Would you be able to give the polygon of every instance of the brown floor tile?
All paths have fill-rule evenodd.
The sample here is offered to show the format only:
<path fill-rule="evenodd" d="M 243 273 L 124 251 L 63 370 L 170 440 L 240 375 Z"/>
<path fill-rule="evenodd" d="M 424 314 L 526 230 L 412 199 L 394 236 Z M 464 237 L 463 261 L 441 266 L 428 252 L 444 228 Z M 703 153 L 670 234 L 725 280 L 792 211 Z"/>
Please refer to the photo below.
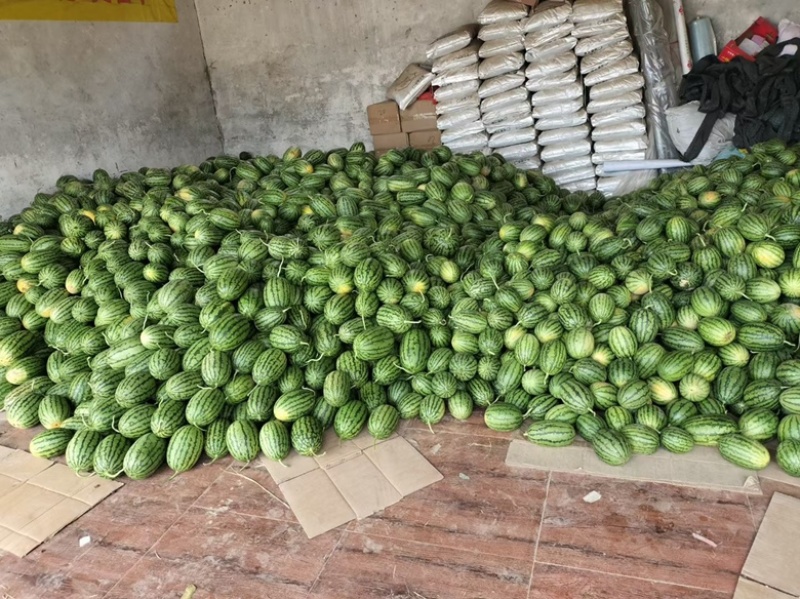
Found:
<path fill-rule="evenodd" d="M 213 463 L 201 463 L 191 470 L 180 474 L 173 477 L 173 473 L 169 468 L 164 467 L 151 477 L 140 481 L 131 481 L 124 477 L 119 480 L 127 484 L 123 490 L 141 497 L 160 497 L 170 504 L 177 510 L 183 512 L 195 502 L 211 485 L 231 463 L 231 458 L 226 458 Z"/>
<path fill-rule="evenodd" d="M 408 429 L 403 436 L 438 469 L 446 476 L 450 474 L 471 476 L 471 472 L 493 476 L 542 481 L 547 480 L 547 472 L 530 469 L 511 469 L 504 464 L 511 438 L 507 432 L 504 437 L 493 437 L 482 435 L 474 435 L 466 432 L 457 434 L 437 430 L 433 435 L 426 429 Z"/>
<path fill-rule="evenodd" d="M 534 570 L 529 599 L 712 599 L 729 599 L 732 594 L 725 592 L 714 592 L 703 589 L 692 588 L 614 575 L 598 572 L 537 563 Z"/>
<path fill-rule="evenodd" d="M 707 491 L 661 484 L 626 482 L 587 476 L 553 473 L 537 554 L 537 561 L 673 583 L 724 592 L 732 592 L 755 533 L 747 499 L 745 494 Z M 593 489 L 602 494 L 602 500 L 593 504 L 586 503 L 581 499 Z M 719 545 L 716 549 L 692 537 L 693 533 L 701 534 Z"/>
<path fill-rule="evenodd" d="M 449 414 L 439 423 L 432 426 L 433 434 L 442 433 L 447 433 L 473 435 L 496 438 L 506 440 L 510 439 L 511 435 L 506 432 L 499 432 L 488 429 L 484 423 L 483 416 L 483 410 L 475 410 L 471 417 L 465 421 L 454 420 Z M 414 420 L 405 421 L 404 436 L 409 431 L 424 431 L 431 435 L 431 429 L 420 421 Z"/>
<path fill-rule="evenodd" d="M 129 549 L 107 544 L 103 541 L 92 544 L 88 551 L 81 556 L 70 569 L 68 573 L 69 578 L 74 581 L 96 589 L 96 592 L 102 596 L 107 592 L 132 568 L 136 565 L 143 556 L 144 552 L 133 551 Z"/>
<path fill-rule="evenodd" d="M 201 467 L 170 480 L 168 469 L 144 481 L 126 481 L 125 486 L 90 511 L 77 521 L 85 535 L 91 536 L 94 542 L 142 556 L 167 530 L 206 490 L 222 472 L 222 465 L 205 468 Z"/>
<path fill-rule="evenodd" d="M 329 560 L 312 592 L 312 597 L 318 599 L 385 599 L 399 596 L 424 597 L 428 599 L 472 598 L 491 599 L 525 599 L 527 595 L 531 561 L 510 556 L 504 557 L 484 555 L 414 542 L 347 532 L 340 546 Z"/>
<path fill-rule="evenodd" d="M 203 590 L 195 595 L 195 599 L 206 597 L 250 599 L 303 597 L 315 581 L 325 561 L 335 548 L 341 533 L 336 530 L 309 541 L 298 524 L 231 513 L 217 513 L 193 507 L 182 517 L 138 564 L 126 574 L 108 597 L 178 597 L 189 583 Z"/>
<path fill-rule="evenodd" d="M 0 597 L 10 597 L 14 599 L 41 599 L 45 597 L 58 597 L 58 599 L 81 599 L 100 598 L 113 586 L 122 574 L 132 563 L 125 564 L 117 560 L 113 562 L 106 562 L 104 558 L 86 563 L 86 567 L 80 566 L 80 557 L 71 568 L 60 568 L 54 565 L 6 555 L 0 558 Z M 121 569 L 118 573 L 113 572 L 115 565 Z"/>
<path fill-rule="evenodd" d="M 230 512 L 293 522 L 297 521 L 291 509 L 282 503 L 284 499 L 280 490 L 266 470 L 261 468 L 241 468 L 239 464 L 234 464 L 225 470 L 209 488 L 207 492 L 200 497 L 194 506 L 222 513 Z"/>
<path fill-rule="evenodd" d="M 473 552 L 532 559 L 546 488 L 547 473 L 535 471 L 518 472 L 503 465 L 508 443 L 485 437 L 437 432 L 433 437 L 428 431 L 408 431 L 405 436 L 444 474 L 444 479 L 420 491 L 405 497 L 398 503 L 366 519 L 351 523 L 350 531 L 434 544 Z"/>

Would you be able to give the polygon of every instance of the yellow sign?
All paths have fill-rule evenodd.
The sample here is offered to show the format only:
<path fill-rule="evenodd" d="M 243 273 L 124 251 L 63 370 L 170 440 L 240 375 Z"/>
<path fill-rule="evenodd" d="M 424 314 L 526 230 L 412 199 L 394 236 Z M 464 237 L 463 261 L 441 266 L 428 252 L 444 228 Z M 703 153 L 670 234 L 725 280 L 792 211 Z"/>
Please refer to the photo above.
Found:
<path fill-rule="evenodd" d="M 175 0 L 0 0 L 0 20 L 48 20 L 71 21 L 111 21 L 134 22 L 177 22 L 178 18 Z"/>

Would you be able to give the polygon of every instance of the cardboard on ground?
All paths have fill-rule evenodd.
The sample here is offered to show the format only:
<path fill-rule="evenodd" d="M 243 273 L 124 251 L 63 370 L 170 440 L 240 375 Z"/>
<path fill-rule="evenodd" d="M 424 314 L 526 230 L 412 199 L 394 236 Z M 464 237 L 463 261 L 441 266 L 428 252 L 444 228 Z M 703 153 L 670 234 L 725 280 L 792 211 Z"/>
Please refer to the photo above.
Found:
<path fill-rule="evenodd" d="M 67 466 L 35 457 L 27 452 L 0 446 L 0 549 L 22 557 L 122 486 L 119 482 L 105 480 L 97 477 L 78 477 Z"/>
<path fill-rule="evenodd" d="M 800 500 L 775 492 L 771 501 L 744 566 L 733 599 L 797 599 L 800 595 L 800 570 L 797 566 L 797 543 L 800 536 Z"/>
<path fill-rule="evenodd" d="M 761 494 L 758 473 L 735 466 L 722 458 L 716 448 L 706 447 L 696 447 L 687 454 L 673 454 L 662 449 L 649 456 L 636 455 L 624 466 L 609 466 L 598 459 L 590 445 L 578 441 L 573 446 L 555 448 L 541 447 L 524 440 L 513 440 L 510 444 L 505 463 L 511 467 L 530 468 L 550 471 L 580 473 L 632 480 L 642 480 L 696 487 Z"/>
<path fill-rule="evenodd" d="M 412 446 L 404 439 L 394 434 L 386 440 L 376 441 L 366 431 L 351 441 L 341 441 L 330 429 L 326 434 L 321 455 L 311 458 L 292 453 L 282 464 L 262 457 L 261 461 L 277 484 L 308 537 L 312 538 L 352 520 L 365 518 L 400 501 L 403 497 L 442 479 L 442 475 Z"/>

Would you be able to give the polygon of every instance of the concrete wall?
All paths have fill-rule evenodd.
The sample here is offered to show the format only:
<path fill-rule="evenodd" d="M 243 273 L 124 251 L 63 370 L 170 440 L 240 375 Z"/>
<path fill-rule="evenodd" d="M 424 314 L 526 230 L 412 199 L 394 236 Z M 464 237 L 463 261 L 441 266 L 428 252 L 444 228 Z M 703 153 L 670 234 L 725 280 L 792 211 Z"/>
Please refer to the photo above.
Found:
<path fill-rule="evenodd" d="M 227 150 L 280 151 L 290 145 L 329 148 L 359 140 L 370 141 L 365 109 L 368 104 L 385 99 L 386 88 L 409 62 L 423 59 L 427 44 L 451 30 L 474 21 L 488 0 L 284 0 L 221 2 L 217 0 L 196 0 L 216 104 Z"/>
<path fill-rule="evenodd" d="M 221 150 L 221 139 L 214 113 L 193 0 L 178 0 L 179 24 L 39 22 L 0 22 L 0 215 L 8 217 L 29 203 L 36 191 L 49 189 L 60 174 L 88 175 L 100 166 L 112 172 L 200 160 Z"/>
<path fill-rule="evenodd" d="M 720 49 L 730 40 L 738 37 L 758 16 L 763 16 L 776 25 L 781 19 L 788 18 L 800 23 L 800 2 L 796 0 L 764 0 L 760 2 L 755 2 L 751 0 L 684 0 L 687 19 L 687 23 L 694 18 L 703 16 L 711 18 Z"/>
<path fill-rule="evenodd" d="M 409 62 L 423 59 L 426 44 L 454 28 L 473 21 L 488 0 L 278 0 L 241 1 L 197 0 L 197 8 L 215 100 L 227 151 L 281 151 L 289 145 L 335 147 L 357 140 L 370 140 L 364 106 L 384 99 L 386 88 Z M 687 17 L 711 15 L 721 43 L 736 36 L 761 13 L 775 21 L 788 16 L 800 20 L 799 0 L 765 0 L 762 4 L 751 0 L 685 0 Z"/>

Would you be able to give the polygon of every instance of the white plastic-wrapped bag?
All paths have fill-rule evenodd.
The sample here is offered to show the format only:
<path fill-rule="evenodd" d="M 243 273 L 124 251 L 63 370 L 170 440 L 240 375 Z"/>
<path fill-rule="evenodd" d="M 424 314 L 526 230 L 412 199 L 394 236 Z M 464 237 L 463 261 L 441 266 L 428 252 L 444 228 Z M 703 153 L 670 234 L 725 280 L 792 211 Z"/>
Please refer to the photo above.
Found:
<path fill-rule="evenodd" d="M 541 62 L 563 53 L 570 53 L 577 44 L 577 39 L 573 37 L 569 36 L 555 41 L 549 44 L 529 49 L 525 55 L 525 60 L 531 63 Z"/>
<path fill-rule="evenodd" d="M 551 176 L 560 173 L 577 169 L 593 168 L 593 164 L 590 156 L 582 156 L 571 158 L 548 162 L 542 166 L 542 170 L 543 174 Z"/>
<path fill-rule="evenodd" d="M 439 87 L 455 83 L 459 83 L 479 79 L 478 72 L 478 63 L 459 69 L 443 72 L 434 78 L 432 85 Z"/>
<path fill-rule="evenodd" d="M 525 49 L 532 49 L 547 44 L 564 37 L 570 36 L 573 26 L 570 22 L 566 22 L 554 27 L 529 33 L 524 38 Z"/>
<path fill-rule="evenodd" d="M 437 102 L 451 100 L 459 98 L 463 98 L 471 95 L 478 91 L 479 85 L 479 80 L 460 82 L 440 87 L 434 91 L 434 97 Z"/>
<path fill-rule="evenodd" d="M 519 87 L 487 98 L 481 101 L 480 108 L 484 113 L 500 109 L 512 104 L 529 101 L 529 94 L 526 89 Z"/>
<path fill-rule="evenodd" d="M 573 99 L 538 105 L 533 108 L 532 115 L 535 119 L 556 117 L 575 113 L 584 108 L 583 97 Z"/>
<path fill-rule="evenodd" d="M 619 29 L 610 33 L 586 38 L 580 40 L 575 47 L 575 52 L 577 56 L 583 56 L 603 49 L 614 44 L 627 39 L 630 39 L 630 35 L 627 29 Z"/>
<path fill-rule="evenodd" d="M 452 33 L 440 38 L 429 45 L 426 52 L 426 57 L 429 61 L 433 61 L 441 57 L 465 48 L 470 45 L 477 32 L 477 26 L 473 25 L 469 25 L 459 29 Z"/>
<path fill-rule="evenodd" d="M 480 110 L 476 107 L 471 108 L 466 108 L 462 110 L 448 113 L 437 118 L 437 128 L 440 130 L 451 129 L 467 123 L 473 122 L 480 119 Z"/>
<path fill-rule="evenodd" d="M 571 35 L 579 39 L 612 33 L 617 30 L 627 28 L 627 22 L 624 13 L 618 13 L 606 20 L 600 21 L 590 21 L 577 25 L 573 24 Z"/>
<path fill-rule="evenodd" d="M 779 22 L 778 29 L 779 33 L 778 42 L 788 41 L 800 37 L 800 23 L 796 23 L 787 19 L 783 19 Z M 798 46 L 793 44 L 789 44 L 784 47 L 780 55 L 795 55 L 798 51 Z"/>
<path fill-rule="evenodd" d="M 561 102 L 578 98 L 583 98 L 584 92 L 583 85 L 578 81 L 559 87 L 538 91 L 532 95 L 531 102 L 532 106 L 537 106 L 557 102 Z"/>
<path fill-rule="evenodd" d="M 525 84 L 526 89 L 533 92 L 545 90 L 570 84 L 576 82 L 578 79 L 577 67 L 565 72 L 532 79 L 528 79 Z"/>
<path fill-rule="evenodd" d="M 599 112 L 605 112 L 613 110 L 619 110 L 642 102 L 642 90 L 628 92 L 590 101 L 587 106 L 587 111 L 591 114 Z"/>
<path fill-rule="evenodd" d="M 538 5 L 534 10 L 532 15 L 528 19 L 522 23 L 522 28 L 525 33 L 556 27 L 571 18 L 572 7 L 571 3 L 567 1 L 551 0 L 546 0 Z"/>
<path fill-rule="evenodd" d="M 592 154 L 592 160 L 593 164 L 598 165 L 608 162 L 634 160 L 645 160 L 647 155 L 647 150 L 635 150 L 637 151 L 620 152 L 596 153 Z"/>
<path fill-rule="evenodd" d="M 531 127 L 524 129 L 515 129 L 493 134 L 489 137 L 489 148 L 501 148 L 509 146 L 532 142 L 536 141 L 536 131 Z"/>
<path fill-rule="evenodd" d="M 531 107 L 528 101 L 523 100 L 501 107 L 501 108 L 483 113 L 481 118 L 484 124 L 495 122 L 510 118 L 525 116 L 531 114 Z"/>
<path fill-rule="evenodd" d="M 593 192 L 596 188 L 596 180 L 593 176 L 592 178 L 586 179 L 572 183 L 567 183 L 563 185 L 564 188 L 573 193 L 578 192 Z"/>
<path fill-rule="evenodd" d="M 644 121 L 631 121 L 631 122 L 608 125 L 593 128 L 592 139 L 595 141 L 606 141 L 624 139 L 632 137 L 639 137 L 646 134 L 646 127 Z"/>
<path fill-rule="evenodd" d="M 520 34 L 516 36 L 484 42 L 479 51 L 479 57 L 484 59 L 504 54 L 521 51 L 524 49 L 524 37 Z"/>
<path fill-rule="evenodd" d="M 502 21 L 495 23 L 482 26 L 478 33 L 478 38 L 484 41 L 490 41 L 518 35 L 523 33 L 520 21 Z"/>
<path fill-rule="evenodd" d="M 437 74 L 446 71 L 451 71 L 463 68 L 477 63 L 479 59 L 478 53 L 480 45 L 480 41 L 472 41 L 467 47 L 433 60 L 432 71 Z"/>
<path fill-rule="evenodd" d="M 527 159 L 510 161 L 515 167 L 521 170 L 538 170 L 541 166 L 541 162 L 537 157 L 533 157 Z"/>
<path fill-rule="evenodd" d="M 576 23 L 581 23 L 589 21 L 598 22 L 612 17 L 623 12 L 623 4 L 622 0 L 576 0 L 572 9 L 572 20 Z"/>
<path fill-rule="evenodd" d="M 639 170 L 637 171 L 631 171 L 617 172 L 612 176 L 598 178 L 597 183 L 597 189 L 607 196 L 616 196 L 628 194 L 646 187 L 657 175 L 657 170 Z"/>
<path fill-rule="evenodd" d="M 540 152 L 540 156 L 543 161 L 547 162 L 582 156 L 587 156 L 591 154 L 592 146 L 591 142 L 586 139 L 581 140 L 576 140 L 549 145 L 543 148 Z"/>
<path fill-rule="evenodd" d="M 452 142 L 458 139 L 475 135 L 479 133 L 485 135 L 483 124 L 480 120 L 455 128 L 443 131 L 441 137 L 442 145 L 448 145 Z"/>
<path fill-rule="evenodd" d="M 633 47 L 630 40 L 623 40 L 596 52 L 583 57 L 580 65 L 582 74 L 587 74 L 621 60 L 630 55 L 633 51 Z"/>
<path fill-rule="evenodd" d="M 538 138 L 539 144 L 543 146 L 584 139 L 588 139 L 590 134 L 590 129 L 587 123 L 579 126 L 558 129 L 554 129 L 540 132 Z"/>
<path fill-rule="evenodd" d="M 475 151 L 482 151 L 487 148 L 488 136 L 485 132 L 478 133 L 456 139 L 449 142 L 443 142 L 443 145 L 447 145 L 452 151 L 460 153 L 467 153 Z"/>
<path fill-rule="evenodd" d="M 534 117 L 529 113 L 527 114 L 521 114 L 512 116 L 502 120 L 484 124 L 487 133 L 491 134 L 499 133 L 516 129 L 532 128 L 534 124 Z"/>
<path fill-rule="evenodd" d="M 695 101 L 677 107 L 669 108 L 666 112 L 666 116 L 669 135 L 676 149 L 682 153 L 686 152 L 694 138 L 706 115 L 698 111 L 699 103 Z M 696 159 L 699 163 L 708 163 L 715 159 L 720 152 L 731 146 L 734 135 L 735 115 L 728 113 L 718 120 L 713 127 L 708 140 Z"/>
<path fill-rule="evenodd" d="M 620 173 L 619 176 L 600 177 L 597 182 L 597 190 L 604 194 L 606 197 L 610 197 L 618 195 L 617 189 L 624 183 L 624 180 L 627 173 Z"/>
<path fill-rule="evenodd" d="M 507 161 L 522 160 L 537 156 L 539 150 L 537 144 L 534 142 L 530 142 L 499 148 L 494 151 L 504 157 Z"/>
<path fill-rule="evenodd" d="M 436 111 L 437 115 L 445 114 L 467 108 L 475 107 L 479 106 L 480 100 L 476 92 L 467 96 L 445 101 L 441 101 L 436 104 Z"/>
<path fill-rule="evenodd" d="M 648 141 L 646 136 L 620 140 L 606 141 L 599 141 L 595 142 L 595 152 L 602 154 L 613 152 L 624 152 L 640 150 L 646 150 L 648 146 Z"/>
<path fill-rule="evenodd" d="M 584 167 L 563 171 L 550 175 L 557 184 L 564 185 L 580 181 L 594 177 L 595 171 L 593 166 L 589 165 Z"/>
<path fill-rule="evenodd" d="M 639 73 L 639 59 L 632 54 L 620 60 L 609 64 L 590 73 L 585 75 L 584 80 L 585 85 L 590 86 L 594 86 L 609 80 L 628 75 Z"/>
<path fill-rule="evenodd" d="M 572 52 L 557 55 L 544 62 L 538 63 L 533 63 L 528 66 L 525 72 L 525 76 L 530 79 L 534 79 L 565 72 L 571 70 L 577 66 L 577 58 Z"/>
<path fill-rule="evenodd" d="M 590 99 L 594 100 L 598 100 L 624 93 L 635 91 L 644 88 L 645 84 L 644 77 L 639 73 L 628 75 L 600 83 L 590 89 Z"/>
<path fill-rule="evenodd" d="M 410 64 L 404 70 L 398 78 L 392 83 L 387 92 L 387 98 L 395 101 L 401 110 L 405 110 L 424 92 L 431 86 L 434 76 L 429 70 L 416 64 Z"/>
<path fill-rule="evenodd" d="M 499 76 L 516 72 L 524 65 L 525 59 L 522 53 L 519 52 L 496 56 L 481 61 L 479 68 L 479 77 L 484 80 Z"/>
<path fill-rule="evenodd" d="M 516 72 L 503 75 L 485 80 L 481 83 L 478 94 L 481 99 L 489 97 L 523 86 L 525 82 L 525 75 L 521 72 Z"/>
<path fill-rule="evenodd" d="M 588 114 L 584 108 L 578 112 L 560 116 L 540 119 L 536 122 L 535 127 L 538 131 L 545 131 L 564 128 L 573 128 L 584 124 L 588 122 Z"/>
<path fill-rule="evenodd" d="M 492 0 L 483 10 L 478 16 L 478 24 L 485 25 L 507 21 L 518 21 L 528 16 L 528 7 L 523 4 L 502 0 Z"/>
<path fill-rule="evenodd" d="M 644 104 L 636 104 L 622 109 L 596 113 L 591 116 L 591 123 L 593 127 L 600 127 L 644 119 L 646 116 L 646 110 Z"/>

